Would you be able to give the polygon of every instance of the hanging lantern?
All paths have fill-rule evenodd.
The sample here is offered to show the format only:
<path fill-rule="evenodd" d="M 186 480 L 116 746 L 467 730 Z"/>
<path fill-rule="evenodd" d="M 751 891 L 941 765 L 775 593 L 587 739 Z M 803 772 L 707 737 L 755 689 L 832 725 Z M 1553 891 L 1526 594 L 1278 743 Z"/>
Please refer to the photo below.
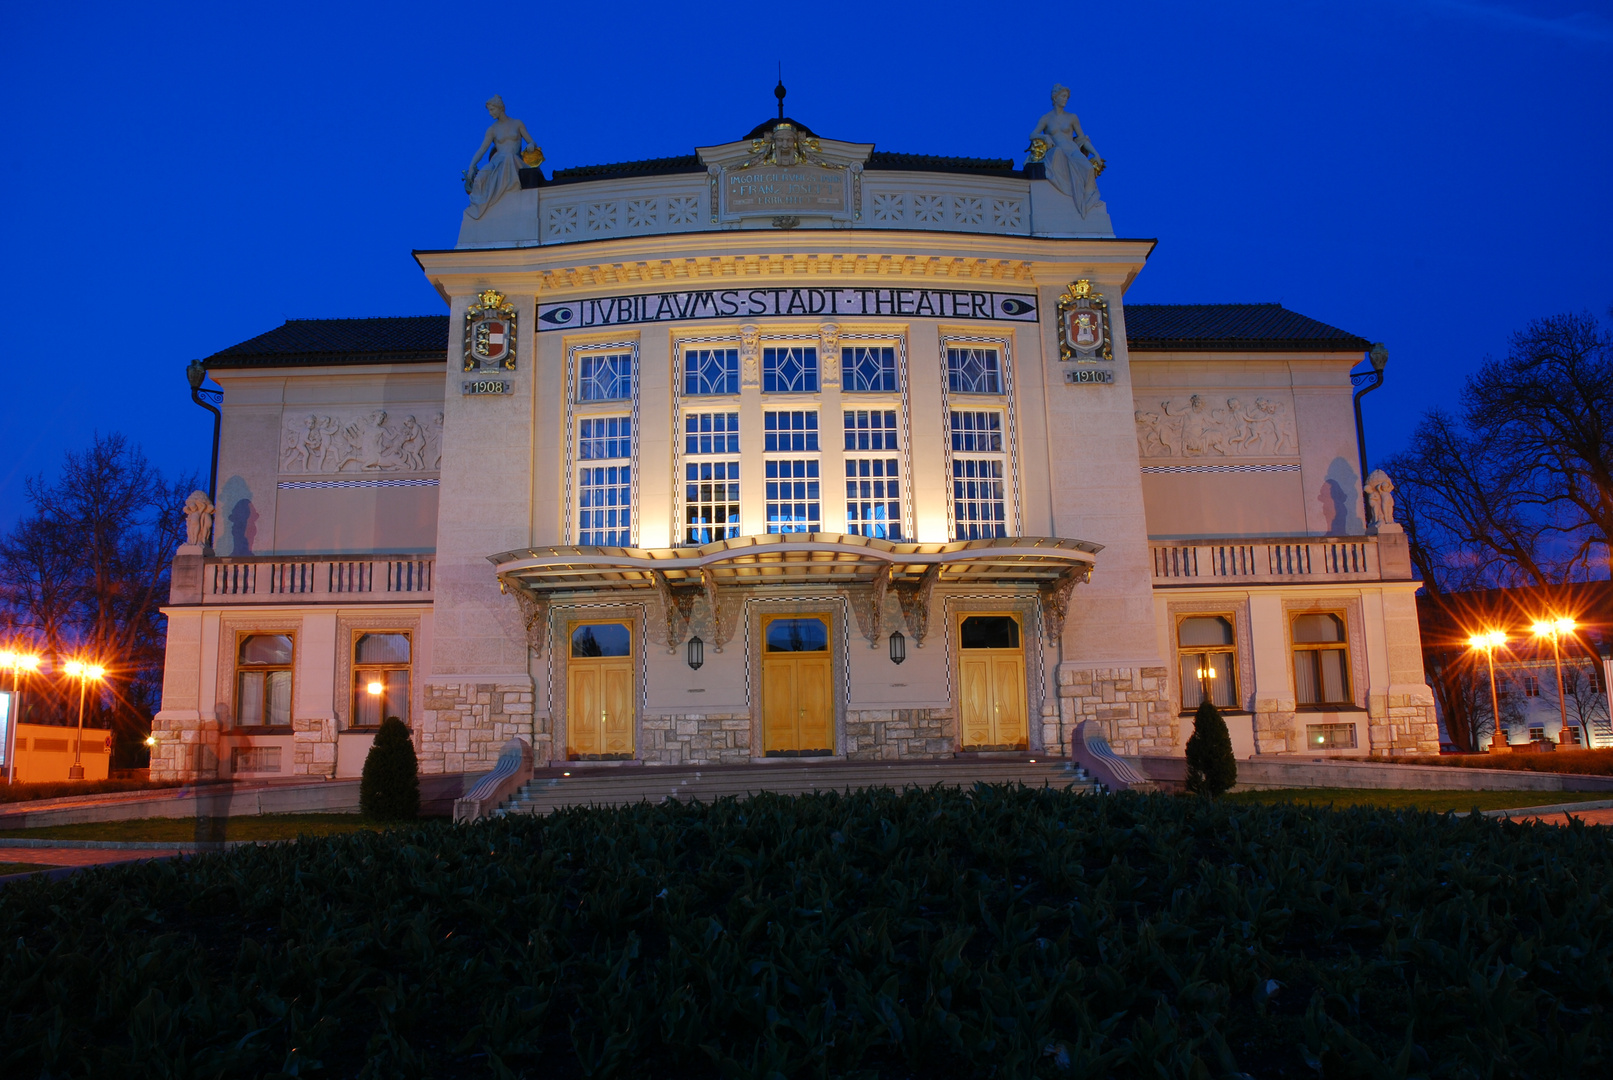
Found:
<path fill-rule="evenodd" d="M 691 669 L 697 670 L 703 666 L 704 660 L 704 651 L 702 638 L 693 635 L 687 643 L 687 663 Z"/>
<path fill-rule="evenodd" d="M 905 637 L 899 630 L 891 634 L 889 638 L 889 654 L 892 662 L 899 665 L 906 660 L 906 648 Z"/>

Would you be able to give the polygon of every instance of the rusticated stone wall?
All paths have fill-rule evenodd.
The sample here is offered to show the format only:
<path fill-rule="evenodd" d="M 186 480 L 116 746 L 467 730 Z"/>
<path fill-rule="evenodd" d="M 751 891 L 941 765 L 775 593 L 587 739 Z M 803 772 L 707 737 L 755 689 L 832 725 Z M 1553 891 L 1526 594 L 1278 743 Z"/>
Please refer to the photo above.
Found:
<path fill-rule="evenodd" d="M 1376 756 L 1411 754 L 1439 754 L 1438 726 L 1432 700 L 1432 693 L 1426 685 L 1411 685 L 1404 687 L 1391 686 L 1387 694 L 1372 694 L 1369 699 L 1371 755 Z"/>
<path fill-rule="evenodd" d="M 537 745 L 534 729 L 534 688 L 530 679 L 521 682 L 451 683 L 430 683 L 426 684 L 424 714 L 414 733 L 422 773 L 453 773 L 493 768 L 501 746 L 516 735 L 533 741 L 535 752 L 541 755 L 546 749 Z"/>
<path fill-rule="evenodd" d="M 1179 721 L 1170 706 L 1167 669 L 1163 666 L 1096 668 L 1082 668 L 1064 663 L 1058 674 L 1060 713 L 1063 720 L 1062 738 L 1066 743 L 1078 724 L 1092 719 L 1103 724 L 1114 752 L 1124 755 L 1177 753 Z"/>
<path fill-rule="evenodd" d="M 918 709 L 851 710 L 845 714 L 844 731 L 845 756 L 850 760 L 914 760 L 950 757 L 956 748 L 952 730 L 953 710 L 946 708 Z"/>
<path fill-rule="evenodd" d="M 673 714 L 646 718 L 641 725 L 641 743 L 639 757 L 647 763 L 672 765 L 691 764 L 745 764 L 751 759 L 751 719 L 748 712 L 711 714 Z"/>

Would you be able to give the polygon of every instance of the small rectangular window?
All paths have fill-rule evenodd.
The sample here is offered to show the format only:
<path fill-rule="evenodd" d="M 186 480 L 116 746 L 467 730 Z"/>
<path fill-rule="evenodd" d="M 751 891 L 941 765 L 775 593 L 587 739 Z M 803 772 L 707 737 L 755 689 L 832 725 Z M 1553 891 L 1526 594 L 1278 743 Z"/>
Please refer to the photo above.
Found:
<path fill-rule="evenodd" d="M 585 418 L 579 420 L 578 460 L 606 460 L 632 457 L 631 424 L 630 416 Z"/>
<path fill-rule="evenodd" d="M 898 388 L 895 349 L 889 346 L 871 347 L 842 347 L 841 358 L 843 377 L 843 387 L 846 392 L 895 392 Z"/>
<path fill-rule="evenodd" d="M 353 726 L 378 727 L 387 717 L 396 717 L 406 724 L 410 723 L 409 708 L 409 689 L 412 654 L 409 634 L 396 632 L 367 632 L 357 636 L 354 643 L 353 666 Z"/>
<path fill-rule="evenodd" d="M 763 349 L 763 391 L 770 393 L 815 393 L 819 391 L 819 374 L 817 349 L 813 347 L 799 347 Z"/>
<path fill-rule="evenodd" d="M 1355 724 L 1342 723 L 1340 724 L 1306 725 L 1306 742 L 1308 748 L 1317 750 L 1352 749 L 1357 748 L 1357 737 Z"/>
<path fill-rule="evenodd" d="M 1002 459 L 955 457 L 953 463 L 955 539 L 968 540 L 1006 536 L 1006 498 Z"/>
<path fill-rule="evenodd" d="M 1343 617 L 1333 613 L 1307 613 L 1293 616 L 1292 632 L 1296 693 L 1297 703 L 1303 706 L 1353 705 L 1349 689 L 1347 637 Z"/>
<path fill-rule="evenodd" d="M 1522 677 L 1523 690 L 1526 697 L 1540 697 L 1540 683 L 1538 677 L 1526 675 Z"/>
<path fill-rule="evenodd" d="M 1544 726 L 1531 724 L 1528 728 L 1530 742 L 1540 742 L 1545 741 L 1546 735 Z"/>
<path fill-rule="evenodd" d="M 685 543 L 697 546 L 738 536 L 740 524 L 739 461 L 716 461 L 686 462 L 685 511 Z"/>
<path fill-rule="evenodd" d="M 777 459 L 765 461 L 767 532 L 772 533 L 800 533 L 821 531 L 821 503 L 819 465 L 818 459 Z"/>
<path fill-rule="evenodd" d="M 993 411 L 964 411 L 954 410 L 950 412 L 952 449 L 956 452 L 973 453 L 996 453 L 1003 451 L 1002 413 Z"/>
<path fill-rule="evenodd" d="M 685 415 L 685 454 L 690 455 L 739 454 L 739 414 L 735 412 L 718 413 L 694 413 Z"/>
<path fill-rule="evenodd" d="M 730 395 L 739 393 L 739 353 L 737 349 L 691 349 L 684 352 L 684 393 L 691 396 L 710 395 Z"/>
<path fill-rule="evenodd" d="M 845 410 L 844 415 L 844 448 L 849 451 L 893 451 L 898 449 L 897 414 L 895 410 Z"/>
<path fill-rule="evenodd" d="M 231 774 L 244 773 L 281 772 L 282 764 L 282 747 L 231 747 Z"/>
<path fill-rule="evenodd" d="M 815 452 L 819 450 L 818 412 L 808 411 L 769 411 L 764 413 L 764 451 L 769 452 Z"/>
<path fill-rule="evenodd" d="M 845 461 L 847 502 L 846 501 L 847 533 L 897 541 L 902 539 L 902 514 L 897 458 L 847 457 Z"/>
<path fill-rule="evenodd" d="M 632 392 L 632 353 L 615 354 L 584 354 L 578 360 L 578 400 L 584 402 L 613 401 L 630 399 Z"/>
<path fill-rule="evenodd" d="M 948 348 L 947 354 L 949 392 L 975 394 L 999 394 L 1004 393 L 999 351 L 992 348 Z"/>

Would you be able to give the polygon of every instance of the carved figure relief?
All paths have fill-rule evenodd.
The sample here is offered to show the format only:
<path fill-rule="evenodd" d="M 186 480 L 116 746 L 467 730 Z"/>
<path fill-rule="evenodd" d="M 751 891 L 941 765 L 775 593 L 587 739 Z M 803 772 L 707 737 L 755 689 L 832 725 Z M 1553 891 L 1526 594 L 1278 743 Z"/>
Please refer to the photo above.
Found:
<path fill-rule="evenodd" d="M 826 323 L 819 326 L 819 360 L 822 385 L 826 387 L 840 386 L 840 372 L 839 325 L 832 323 Z"/>
<path fill-rule="evenodd" d="M 1085 217 L 1101 205 L 1096 181 L 1106 164 L 1084 132 L 1077 116 L 1066 110 L 1070 95 L 1069 88 L 1056 84 L 1051 93 L 1053 109 L 1042 117 L 1031 134 L 1030 162 L 1043 164 L 1046 178 L 1061 193 L 1071 198 L 1078 214 Z"/>
<path fill-rule="evenodd" d="M 741 384 L 745 389 L 760 386 L 759 357 L 760 327 L 753 324 L 741 326 Z"/>
<path fill-rule="evenodd" d="M 193 546 L 204 546 L 209 544 L 211 540 L 215 510 L 214 505 L 205 491 L 193 490 L 182 507 L 186 518 L 186 544 Z"/>
<path fill-rule="evenodd" d="M 1298 446 L 1293 419 L 1285 403 L 1260 396 L 1251 403 L 1236 397 L 1223 398 L 1224 406 L 1204 394 L 1194 394 L 1185 399 L 1172 398 L 1160 401 L 1157 412 L 1139 402 L 1134 414 L 1141 457 L 1281 456 L 1298 454 Z"/>
<path fill-rule="evenodd" d="M 281 473 L 323 473 L 430 472 L 440 470 L 443 414 L 437 411 L 427 423 L 412 414 L 395 417 L 378 408 L 355 418 L 312 414 L 285 418 L 281 455 Z"/>
<path fill-rule="evenodd" d="M 1391 525 L 1395 524 L 1395 512 L 1394 485 L 1390 477 L 1381 469 L 1374 469 L 1370 474 L 1364 487 L 1372 523 L 1379 526 Z"/>
<path fill-rule="evenodd" d="M 461 177 L 469 202 L 466 211 L 468 217 L 478 219 L 503 196 L 520 188 L 519 170 L 524 167 L 535 167 L 543 162 L 543 154 L 521 121 L 508 116 L 501 96 L 495 95 L 486 102 L 486 108 L 493 120 L 470 164 Z M 487 166 L 483 169 L 479 165 L 485 153 L 489 156 Z"/>

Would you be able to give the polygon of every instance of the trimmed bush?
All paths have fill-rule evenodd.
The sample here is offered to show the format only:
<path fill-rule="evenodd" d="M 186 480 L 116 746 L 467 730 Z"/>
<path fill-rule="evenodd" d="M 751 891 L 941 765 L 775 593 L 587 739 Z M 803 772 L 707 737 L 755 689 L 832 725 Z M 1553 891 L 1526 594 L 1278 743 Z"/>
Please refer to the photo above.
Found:
<path fill-rule="evenodd" d="M 398 717 L 387 717 L 380 727 L 363 767 L 360 789 L 360 806 L 362 814 L 373 819 L 387 821 L 413 820 L 419 815 L 420 795 L 417 757 L 406 726 Z"/>
<path fill-rule="evenodd" d="M 1227 726 L 1216 707 L 1207 698 L 1199 705 L 1194 718 L 1194 730 L 1186 745 L 1186 788 L 1188 792 L 1214 797 L 1223 794 L 1236 784 L 1237 766 Z"/>

